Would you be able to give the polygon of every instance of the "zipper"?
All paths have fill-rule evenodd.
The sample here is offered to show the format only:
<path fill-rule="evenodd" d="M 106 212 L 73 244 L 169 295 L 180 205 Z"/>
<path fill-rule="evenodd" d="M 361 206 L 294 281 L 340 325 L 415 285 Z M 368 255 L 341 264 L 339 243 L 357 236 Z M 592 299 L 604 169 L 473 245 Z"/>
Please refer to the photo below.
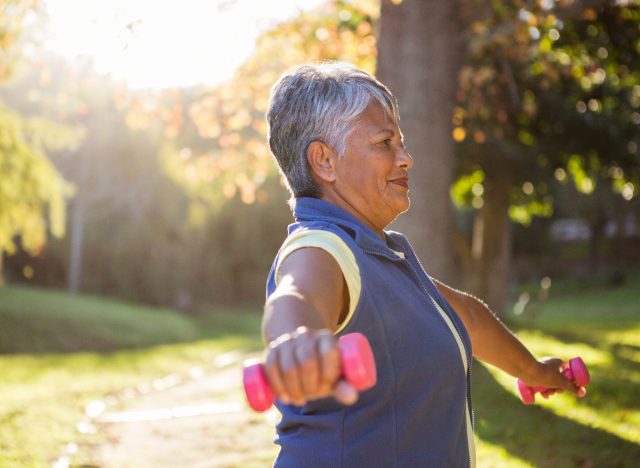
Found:
<path fill-rule="evenodd" d="M 407 261 L 410 269 L 414 274 L 429 296 L 433 303 L 440 307 L 446 314 L 453 325 L 460 340 L 464 345 L 463 335 L 456 320 L 451 315 L 446 304 L 441 304 L 435 299 L 440 297 L 440 293 L 436 290 L 436 287 L 431 281 L 423 282 L 410 263 Z M 465 345 L 464 359 L 467 365 L 466 380 L 466 395 L 467 411 L 469 416 L 472 432 L 467 438 L 474 437 L 473 431 L 474 423 L 474 418 L 471 401 L 471 392 L 472 364 L 469 358 L 467 350 Z M 471 455 L 473 449 L 475 457 L 475 442 L 472 440 L 468 440 L 468 461 L 469 467 L 474 467 L 475 463 L 472 464 Z M 411 253 L 424 272 L 425 271 L 419 259 L 411 251 Z M 428 289 L 434 289 L 430 295 Z"/>
<path fill-rule="evenodd" d="M 464 353 L 462 353 L 466 369 L 465 390 L 468 419 L 470 420 L 471 430 L 471 434 L 467 434 L 468 442 L 467 459 L 469 467 L 475 467 L 475 463 L 472 464 L 471 455 L 471 450 L 475 451 L 474 441 L 469 439 L 474 437 L 473 431 L 474 423 L 474 418 L 471 401 L 471 390 L 472 366 L 469 359 L 467 347 L 463 339 L 463 335 L 456 320 L 452 317 L 447 307 L 440 303 L 435 299 L 441 295 L 436 291 L 429 291 L 436 286 L 430 281 L 423 281 L 408 260 L 405 252 L 405 258 L 384 251 L 367 248 L 362 248 L 363 252 L 383 257 L 398 262 L 405 262 L 414 278 L 437 309 L 441 309 L 449 320 L 463 346 Z M 418 258 L 411 251 L 410 253 L 424 271 L 424 268 Z"/>

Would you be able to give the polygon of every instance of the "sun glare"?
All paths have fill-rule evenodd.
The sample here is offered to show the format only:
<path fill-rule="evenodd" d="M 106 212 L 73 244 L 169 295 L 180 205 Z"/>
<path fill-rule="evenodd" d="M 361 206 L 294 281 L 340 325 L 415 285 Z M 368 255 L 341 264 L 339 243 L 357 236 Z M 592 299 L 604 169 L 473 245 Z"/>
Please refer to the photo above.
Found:
<path fill-rule="evenodd" d="M 69 58 L 87 56 L 92 58 L 97 71 L 124 80 L 133 88 L 154 88 L 188 86 L 202 83 L 215 84 L 230 79 L 235 69 L 251 55 L 257 36 L 272 24 L 292 16 L 302 9 L 310 9 L 320 4 L 323 0 L 184 0 L 180 2 L 163 2 L 148 0 L 112 0 L 108 2 L 101 0 L 45 0 L 51 35 L 47 43 L 48 48 Z"/>

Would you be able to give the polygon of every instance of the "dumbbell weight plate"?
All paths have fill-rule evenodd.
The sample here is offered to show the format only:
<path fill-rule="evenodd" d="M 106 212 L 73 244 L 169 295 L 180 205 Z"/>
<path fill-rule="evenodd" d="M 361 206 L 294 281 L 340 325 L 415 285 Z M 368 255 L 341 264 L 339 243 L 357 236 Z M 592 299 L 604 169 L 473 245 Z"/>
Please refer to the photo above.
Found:
<path fill-rule="evenodd" d="M 588 370 L 582 359 L 580 357 L 576 357 L 569 361 L 569 367 L 573 376 L 573 380 L 578 387 L 584 387 L 590 383 L 590 375 Z"/>
<path fill-rule="evenodd" d="M 521 399 L 523 403 L 529 405 L 535 403 L 535 394 L 530 387 L 529 387 L 519 379 L 517 381 L 517 388 L 519 392 Z"/>
<path fill-rule="evenodd" d="M 246 362 L 243 372 L 243 382 L 247 399 L 249 404 L 255 411 L 262 412 L 270 408 L 273 403 L 275 396 L 268 382 L 263 364 L 256 360 L 251 360 Z"/>
<path fill-rule="evenodd" d="M 346 380 L 352 384 L 359 391 L 364 391 L 374 386 L 377 380 L 375 362 L 371 348 L 365 336 L 356 332 L 340 337 L 338 341 L 342 364 L 342 373 Z"/>

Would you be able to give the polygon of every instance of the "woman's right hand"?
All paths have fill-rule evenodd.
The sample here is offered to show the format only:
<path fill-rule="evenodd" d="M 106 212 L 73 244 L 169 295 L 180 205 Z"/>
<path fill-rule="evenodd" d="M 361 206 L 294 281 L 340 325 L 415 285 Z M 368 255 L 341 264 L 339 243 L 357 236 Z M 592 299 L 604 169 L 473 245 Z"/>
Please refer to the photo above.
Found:
<path fill-rule="evenodd" d="M 284 334 L 269 343 L 269 348 L 265 364 L 266 373 L 272 389 L 276 397 L 283 403 L 301 406 L 311 400 L 333 396 L 342 404 L 350 405 L 356 402 L 358 397 L 358 392 L 352 385 L 341 378 L 341 363 L 336 337 L 327 329 L 312 330 L 306 327 L 299 327 L 293 332 Z"/>

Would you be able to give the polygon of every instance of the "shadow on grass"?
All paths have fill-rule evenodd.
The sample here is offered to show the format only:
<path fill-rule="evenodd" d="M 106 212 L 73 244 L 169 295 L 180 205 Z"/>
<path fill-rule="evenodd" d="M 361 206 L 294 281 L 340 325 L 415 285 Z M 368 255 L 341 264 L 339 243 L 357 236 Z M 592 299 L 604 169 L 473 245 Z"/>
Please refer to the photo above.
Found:
<path fill-rule="evenodd" d="M 588 332 L 581 332 L 550 330 L 544 329 L 544 333 L 564 343 L 581 343 L 609 354 L 612 362 L 602 366 L 587 363 L 593 381 L 589 388 L 591 397 L 585 400 L 583 403 L 598 410 L 606 410 L 613 406 L 609 403 L 614 401 L 616 407 L 621 408 L 636 409 L 640 408 L 640 402 L 637 391 L 631 389 L 637 389 L 640 383 L 637 377 L 640 373 L 640 363 L 635 355 L 640 356 L 640 347 L 631 344 L 619 343 L 607 344 Z"/>
<path fill-rule="evenodd" d="M 538 467 L 637 467 L 640 459 L 640 446 L 599 429 L 587 426 L 559 416 L 540 406 L 525 406 L 517 398 L 502 387 L 483 366 L 476 364 L 474 368 L 474 400 L 476 419 L 475 433 L 479 439 L 503 447 L 508 452 Z"/>

